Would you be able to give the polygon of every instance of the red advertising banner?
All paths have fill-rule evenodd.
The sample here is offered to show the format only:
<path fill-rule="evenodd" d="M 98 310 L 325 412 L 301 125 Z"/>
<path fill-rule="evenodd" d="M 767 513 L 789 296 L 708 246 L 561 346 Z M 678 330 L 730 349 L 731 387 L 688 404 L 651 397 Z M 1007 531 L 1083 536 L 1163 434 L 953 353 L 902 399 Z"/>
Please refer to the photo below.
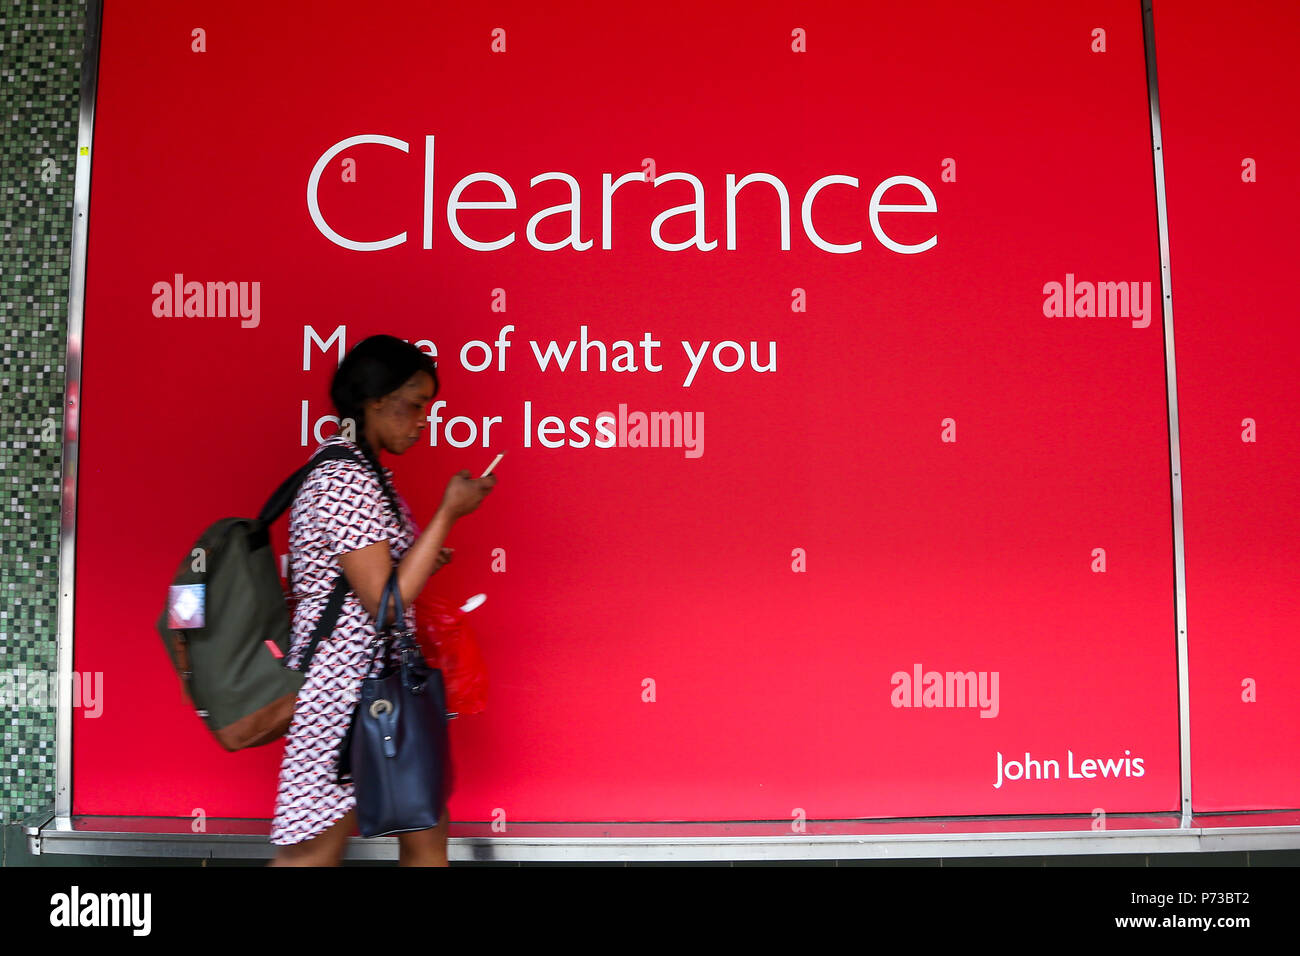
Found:
<path fill-rule="evenodd" d="M 1189 656 L 1193 808 L 1201 812 L 1300 807 L 1300 781 L 1295 770 L 1300 748 L 1300 608 L 1295 573 L 1300 565 L 1300 514 L 1295 501 L 1300 479 L 1300 424 L 1296 415 L 1296 370 L 1300 362 L 1300 342 L 1287 283 L 1295 268 L 1294 224 L 1300 216 L 1294 185 L 1300 137 L 1289 117 L 1299 96 L 1300 8 L 1257 0 L 1233 8 L 1231 17 L 1209 2 L 1160 4 L 1154 12 L 1166 175 L 1183 474 Z"/>
<path fill-rule="evenodd" d="M 269 818 L 282 744 L 226 754 L 187 707 L 153 627 L 177 561 L 212 520 L 256 513 L 272 490 L 331 432 L 328 380 L 346 348 L 381 331 L 435 350 L 442 387 L 421 445 L 385 461 L 421 525 L 431 519 L 449 475 L 506 453 L 493 495 L 451 532 L 457 556 L 427 587 L 449 601 L 488 595 L 472 616 L 492 682 L 485 711 L 452 722 L 455 820 L 576 821 L 821 819 L 1177 810 L 1180 796 L 1173 545 L 1157 224 L 1140 6 L 1130 0 L 1059 6 L 1016 0 L 993 10 L 951 0 L 898 4 L 453 5 L 386 2 L 364 10 L 330 0 L 308 4 L 109 2 L 105 10 L 95 127 L 84 342 L 76 584 L 76 672 L 102 675 L 100 707 L 74 713 L 74 813 Z"/>

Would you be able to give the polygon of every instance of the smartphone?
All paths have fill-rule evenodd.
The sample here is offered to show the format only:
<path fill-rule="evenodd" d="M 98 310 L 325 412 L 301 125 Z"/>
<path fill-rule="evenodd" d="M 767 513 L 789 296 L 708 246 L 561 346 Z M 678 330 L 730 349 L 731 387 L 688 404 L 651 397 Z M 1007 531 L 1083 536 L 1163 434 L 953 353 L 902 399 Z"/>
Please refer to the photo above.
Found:
<path fill-rule="evenodd" d="M 502 459 L 505 453 L 503 452 L 497 455 L 480 477 L 486 477 L 490 475 L 495 467 Z"/>

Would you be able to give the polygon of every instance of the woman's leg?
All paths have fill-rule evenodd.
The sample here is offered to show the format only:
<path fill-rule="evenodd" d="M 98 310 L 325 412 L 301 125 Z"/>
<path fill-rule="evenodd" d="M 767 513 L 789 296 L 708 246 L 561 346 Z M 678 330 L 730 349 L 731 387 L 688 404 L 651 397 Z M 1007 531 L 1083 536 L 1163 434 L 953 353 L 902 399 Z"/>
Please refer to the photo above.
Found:
<path fill-rule="evenodd" d="M 399 844 L 399 866 L 449 866 L 447 854 L 447 838 L 449 826 L 449 816 L 445 806 L 438 827 L 413 832 L 398 834 Z"/>
<path fill-rule="evenodd" d="M 356 827 L 356 814 L 354 809 L 348 811 L 342 818 L 316 837 L 291 845 L 278 847 L 276 855 L 268 865 L 273 866 L 337 866 L 341 863 L 347 840 Z"/>

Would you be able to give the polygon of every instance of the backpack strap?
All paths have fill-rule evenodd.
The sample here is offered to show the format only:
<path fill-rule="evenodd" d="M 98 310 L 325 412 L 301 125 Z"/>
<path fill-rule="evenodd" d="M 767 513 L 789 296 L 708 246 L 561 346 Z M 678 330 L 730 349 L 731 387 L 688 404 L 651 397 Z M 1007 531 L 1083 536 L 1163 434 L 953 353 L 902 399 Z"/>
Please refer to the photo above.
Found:
<path fill-rule="evenodd" d="M 328 460 L 350 459 L 361 464 L 376 477 L 399 525 L 405 525 L 404 517 L 390 486 L 381 474 L 376 474 L 373 466 L 361 455 L 343 445 L 332 445 L 325 448 L 283 482 L 269 498 L 257 518 L 265 527 L 275 522 L 292 503 L 301 485 L 316 466 Z"/>
<path fill-rule="evenodd" d="M 292 503 L 303 483 L 313 469 L 325 461 L 344 459 L 360 460 L 360 456 L 355 454 L 345 447 L 338 445 L 333 445 L 325 448 L 285 480 L 272 494 L 259 513 L 257 520 L 266 526 L 274 523 Z"/>
<path fill-rule="evenodd" d="M 305 674 L 308 670 L 316 649 L 322 639 L 334 629 L 341 612 L 342 605 L 350 588 L 345 575 L 340 571 L 337 581 L 323 610 L 309 642 L 301 657 L 298 667 L 293 669 Z"/>

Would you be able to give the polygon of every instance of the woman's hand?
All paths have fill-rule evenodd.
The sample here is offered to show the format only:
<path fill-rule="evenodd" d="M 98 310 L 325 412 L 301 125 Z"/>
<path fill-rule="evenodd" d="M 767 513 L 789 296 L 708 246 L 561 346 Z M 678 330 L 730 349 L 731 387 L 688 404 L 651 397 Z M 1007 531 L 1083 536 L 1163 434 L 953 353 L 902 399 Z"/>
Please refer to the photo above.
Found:
<path fill-rule="evenodd" d="M 491 475 L 485 478 L 472 478 L 468 469 L 463 469 L 448 481 L 440 509 L 454 520 L 473 512 L 497 483 L 497 475 Z"/>
<path fill-rule="evenodd" d="M 436 573 L 442 567 L 451 561 L 454 556 L 454 548 L 448 547 L 441 547 L 437 556 L 436 556 L 432 573 Z"/>

